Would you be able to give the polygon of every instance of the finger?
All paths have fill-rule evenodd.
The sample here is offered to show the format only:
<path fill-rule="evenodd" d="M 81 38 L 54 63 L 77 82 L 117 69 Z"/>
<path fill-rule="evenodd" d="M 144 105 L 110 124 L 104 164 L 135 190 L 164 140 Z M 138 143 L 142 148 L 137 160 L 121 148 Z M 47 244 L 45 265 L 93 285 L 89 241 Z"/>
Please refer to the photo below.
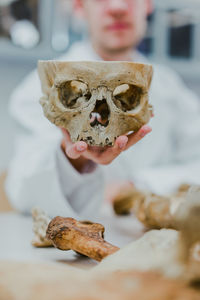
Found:
<path fill-rule="evenodd" d="M 149 133 L 153 130 L 152 129 L 150 126 L 146 125 L 145 125 L 141 127 L 137 132 L 130 135 L 129 134 L 128 141 L 128 142 L 125 149 L 127 150 L 129 148 L 133 145 L 140 141 L 143 138 Z"/>
<path fill-rule="evenodd" d="M 122 151 L 126 148 L 128 141 L 128 137 L 126 136 L 119 136 L 116 140 L 114 148 L 115 146 L 121 151 Z"/>
<path fill-rule="evenodd" d="M 121 136 L 117 138 L 113 147 L 110 147 L 105 150 L 99 155 L 97 159 L 98 159 L 98 163 L 106 165 L 113 161 L 123 150 L 125 150 L 128 141 L 128 137 L 126 136 Z"/>
<path fill-rule="evenodd" d="M 66 148 L 65 150 L 68 157 L 72 159 L 77 159 L 83 154 L 87 151 L 87 145 L 86 143 L 81 141 L 82 142 L 78 142 L 74 144 L 68 145 L 66 143 Z"/>
<path fill-rule="evenodd" d="M 64 136 L 65 142 L 65 151 L 67 155 L 68 156 L 73 159 L 77 159 L 78 158 L 86 151 L 88 147 L 86 143 L 81 141 L 74 144 L 72 143 L 71 138 L 69 133 L 66 129 L 62 128 L 61 129 L 62 131 Z"/>

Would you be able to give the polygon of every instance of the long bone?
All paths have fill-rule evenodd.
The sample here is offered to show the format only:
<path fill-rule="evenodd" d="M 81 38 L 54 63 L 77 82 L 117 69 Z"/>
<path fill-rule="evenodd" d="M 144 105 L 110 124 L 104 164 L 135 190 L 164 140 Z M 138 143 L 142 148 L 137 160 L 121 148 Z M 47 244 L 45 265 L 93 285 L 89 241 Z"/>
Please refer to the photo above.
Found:
<path fill-rule="evenodd" d="M 168 277 L 184 279 L 188 282 L 199 283 L 200 279 L 200 191 L 200 187 L 192 187 L 185 196 L 185 200 L 180 205 L 173 208 L 173 224 L 180 232 L 166 229 L 160 230 L 153 230 L 146 233 L 143 237 L 120 250 L 120 249 L 104 241 L 103 237 L 104 229 L 102 225 L 89 222 L 78 222 L 73 219 L 57 217 L 50 222 L 47 232 L 47 236 L 56 247 L 62 250 L 67 250 L 71 249 L 95 259 L 99 261 L 108 256 L 99 266 L 101 268 L 106 264 L 110 270 L 127 270 L 125 269 L 144 271 L 158 271 L 162 274 Z"/>
<path fill-rule="evenodd" d="M 139 190 L 134 187 L 121 191 L 114 199 L 113 206 L 115 213 L 119 215 L 124 214 L 128 214 L 133 212 L 136 216 L 146 227 L 156 229 L 167 228 L 171 228 L 179 230 L 177 223 L 174 217 L 175 212 L 179 209 L 180 205 L 186 203 L 186 195 L 189 189 L 189 185 L 182 185 L 176 193 L 171 196 L 160 196 L 152 193 Z"/>
<path fill-rule="evenodd" d="M 115 203 L 115 212 L 117 204 L 117 209 L 126 212 L 130 211 L 130 206 L 135 213 L 138 219 L 142 221 L 147 227 L 166 228 L 173 228 L 179 231 L 177 237 L 173 240 L 170 236 L 170 230 L 160 231 L 151 231 L 143 236 L 143 238 L 132 244 L 131 250 L 133 255 L 132 262 L 128 262 L 130 266 L 138 265 L 138 257 L 142 258 L 139 267 L 139 271 L 144 267 L 143 258 L 145 261 L 145 265 L 149 265 L 151 266 L 149 270 L 159 269 L 162 274 L 179 277 L 187 281 L 199 283 L 200 279 L 200 187 L 196 186 L 190 187 L 186 187 L 180 190 L 174 197 L 161 197 L 154 195 L 145 195 L 145 193 L 131 190 L 127 191 L 120 195 Z M 157 256 L 154 255 L 155 249 L 151 252 L 151 245 L 153 236 L 159 234 L 159 232 L 163 232 L 157 241 L 159 250 Z M 169 236 L 169 241 L 164 251 L 159 248 L 159 244 L 163 244 L 163 241 L 167 241 Z M 148 256 L 144 257 L 144 248 L 145 242 L 149 249 L 145 252 L 153 254 Z M 148 239 L 150 234 L 152 234 L 151 242 L 150 244 Z M 151 258 L 155 257 L 155 262 Z M 116 265 L 113 261 L 112 265 Z M 121 254 L 117 253 L 115 256 Z M 107 258 L 110 260 L 113 258 Z"/>
<path fill-rule="evenodd" d="M 49 224 L 47 231 L 47 238 L 53 242 L 53 245 L 61 250 L 73 250 L 79 253 L 89 257 L 95 260 L 100 261 L 107 256 L 119 250 L 119 248 L 110 244 L 104 240 L 104 234 L 105 228 L 101 224 L 89 222 L 87 221 L 79 222 L 72 218 L 68 218 L 56 217 Z"/>

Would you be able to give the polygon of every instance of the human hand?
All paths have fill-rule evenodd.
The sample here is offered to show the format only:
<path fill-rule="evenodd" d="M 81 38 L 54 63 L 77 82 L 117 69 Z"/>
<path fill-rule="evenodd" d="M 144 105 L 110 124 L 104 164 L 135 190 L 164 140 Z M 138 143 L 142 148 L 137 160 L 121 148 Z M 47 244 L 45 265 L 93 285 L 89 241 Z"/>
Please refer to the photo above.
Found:
<path fill-rule="evenodd" d="M 145 136 L 152 131 L 151 127 L 145 125 L 138 130 L 138 131 L 127 136 L 125 135 L 118 137 L 115 142 L 114 146 L 111 147 L 109 146 L 104 147 L 90 146 L 85 142 L 81 141 L 75 142 L 77 143 L 72 143 L 69 133 L 64 129 L 62 128 L 63 135 L 62 148 L 65 153 L 69 159 L 73 164 L 72 160 L 79 160 L 80 164 L 84 165 L 83 164 L 90 160 L 97 164 L 106 165 L 110 164 L 120 153 L 128 149 L 135 144 L 141 140 Z"/>

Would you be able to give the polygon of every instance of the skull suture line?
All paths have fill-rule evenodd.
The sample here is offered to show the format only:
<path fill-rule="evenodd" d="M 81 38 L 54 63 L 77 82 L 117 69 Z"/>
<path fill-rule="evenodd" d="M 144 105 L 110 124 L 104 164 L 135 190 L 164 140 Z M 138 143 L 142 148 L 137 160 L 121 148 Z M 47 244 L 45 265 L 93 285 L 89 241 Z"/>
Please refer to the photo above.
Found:
<path fill-rule="evenodd" d="M 104 146 L 109 146 L 113 145 L 116 138 L 131 131 L 136 131 L 149 121 L 152 114 L 152 107 L 148 102 L 148 92 L 152 77 L 152 65 L 137 64 L 130 62 L 72 62 L 50 61 L 39 61 L 38 66 L 38 70 L 42 85 L 42 90 L 44 95 L 40 100 L 45 116 L 53 123 L 68 130 L 70 134 L 72 142 L 81 141 L 86 141 L 89 145 Z"/>

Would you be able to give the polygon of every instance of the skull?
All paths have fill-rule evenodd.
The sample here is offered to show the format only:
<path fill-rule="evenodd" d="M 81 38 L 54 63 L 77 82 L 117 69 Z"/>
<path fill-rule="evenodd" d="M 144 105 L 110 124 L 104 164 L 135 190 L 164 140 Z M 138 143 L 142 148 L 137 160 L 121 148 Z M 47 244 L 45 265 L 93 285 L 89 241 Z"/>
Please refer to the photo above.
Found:
<path fill-rule="evenodd" d="M 40 100 L 45 116 L 52 122 L 58 126 L 67 129 L 70 134 L 72 142 L 83 141 L 90 145 L 101 146 L 112 146 L 115 140 L 118 136 L 126 134 L 131 131 L 136 131 L 149 121 L 152 114 L 152 107 L 148 102 L 148 92 L 152 77 L 152 66 L 127 62 L 73 62 L 51 61 L 39 61 L 38 66 L 38 70 L 42 85 L 43 96 Z"/>

